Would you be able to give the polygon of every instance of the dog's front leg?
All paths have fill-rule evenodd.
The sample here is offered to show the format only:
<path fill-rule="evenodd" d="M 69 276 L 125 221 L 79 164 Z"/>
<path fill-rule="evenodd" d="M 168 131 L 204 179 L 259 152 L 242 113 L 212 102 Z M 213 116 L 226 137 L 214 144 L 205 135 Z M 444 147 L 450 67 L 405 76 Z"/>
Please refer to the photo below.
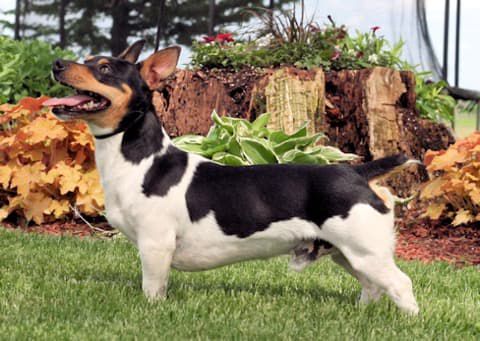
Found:
<path fill-rule="evenodd" d="M 149 236 L 141 237 L 138 243 L 139 250 L 142 266 L 142 287 L 145 294 L 149 300 L 164 299 L 166 298 L 168 279 L 172 259 L 175 248 L 175 235 L 173 232 L 169 232 L 162 235 L 160 239 Z"/>

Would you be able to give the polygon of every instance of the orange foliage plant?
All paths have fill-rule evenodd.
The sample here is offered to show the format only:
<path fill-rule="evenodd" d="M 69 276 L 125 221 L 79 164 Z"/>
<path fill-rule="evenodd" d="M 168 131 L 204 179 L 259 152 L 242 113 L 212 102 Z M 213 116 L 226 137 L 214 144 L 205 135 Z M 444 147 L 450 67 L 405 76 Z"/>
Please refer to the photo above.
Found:
<path fill-rule="evenodd" d="M 459 141 L 452 145 L 447 150 L 437 151 L 427 151 L 424 162 L 427 166 L 431 179 L 422 190 L 420 194 L 420 200 L 429 204 L 424 215 L 432 219 L 446 218 L 450 218 L 454 226 L 480 221 L 480 132 L 475 132 L 467 138 Z"/>
<path fill-rule="evenodd" d="M 66 122 L 59 121 L 46 109 L 42 109 L 42 104 L 48 97 L 32 98 L 27 97 L 15 105 L 5 104 L 0 107 L 0 222 L 13 213 L 38 224 L 72 216 L 75 211 L 91 216 L 102 214 L 104 201 L 98 173 L 95 167 L 93 140 L 85 124 L 76 121 Z"/>

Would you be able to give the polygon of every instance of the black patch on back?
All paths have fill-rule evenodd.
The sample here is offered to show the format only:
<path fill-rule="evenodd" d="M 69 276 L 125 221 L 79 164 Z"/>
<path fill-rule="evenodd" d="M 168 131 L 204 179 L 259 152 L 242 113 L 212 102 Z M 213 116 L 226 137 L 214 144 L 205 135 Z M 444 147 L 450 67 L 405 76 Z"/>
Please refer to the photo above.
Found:
<path fill-rule="evenodd" d="M 160 122 L 153 111 L 149 111 L 145 113 L 134 111 L 124 117 L 120 125 L 129 125 L 125 131 L 122 140 L 121 147 L 121 151 L 125 159 L 135 164 L 139 163 L 144 159 L 157 152 L 160 151 L 163 145 L 163 134 Z"/>
<path fill-rule="evenodd" d="M 142 187 L 143 187 L 143 192 L 148 198 L 152 195 L 165 196 L 171 187 L 179 183 L 186 169 L 187 165 L 188 157 L 186 153 L 172 146 L 169 146 L 166 153 L 160 156 L 155 157 L 153 164 L 146 174 L 144 180 Z"/>
<path fill-rule="evenodd" d="M 245 238 L 257 232 L 265 230 L 271 223 L 296 217 L 313 222 L 319 226 L 330 217 L 339 216 L 346 218 L 352 206 L 358 203 L 368 203 L 381 213 L 387 213 L 389 210 L 382 201 L 370 188 L 367 183 L 351 166 L 343 165 L 320 166 L 298 165 L 267 165 L 236 167 L 223 166 L 208 162 L 199 165 L 186 194 L 187 207 L 191 221 L 195 222 L 206 216 L 210 211 L 214 212 L 217 221 L 225 234 Z"/>

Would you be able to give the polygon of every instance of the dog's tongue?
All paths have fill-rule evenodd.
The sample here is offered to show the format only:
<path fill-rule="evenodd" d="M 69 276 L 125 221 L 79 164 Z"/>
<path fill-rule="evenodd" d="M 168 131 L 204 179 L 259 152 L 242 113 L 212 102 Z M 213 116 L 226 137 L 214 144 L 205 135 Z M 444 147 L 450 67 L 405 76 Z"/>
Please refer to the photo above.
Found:
<path fill-rule="evenodd" d="M 93 100 L 93 98 L 85 95 L 72 95 L 74 96 L 70 96 L 61 98 L 52 98 L 44 102 L 43 103 L 44 106 L 57 106 L 61 105 L 68 106 L 74 106 Z"/>

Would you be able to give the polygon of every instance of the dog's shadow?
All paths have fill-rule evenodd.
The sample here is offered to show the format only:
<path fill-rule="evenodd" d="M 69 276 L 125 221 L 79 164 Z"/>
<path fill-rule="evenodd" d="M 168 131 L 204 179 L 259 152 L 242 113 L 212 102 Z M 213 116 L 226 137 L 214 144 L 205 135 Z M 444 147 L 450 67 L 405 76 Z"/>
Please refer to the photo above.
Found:
<path fill-rule="evenodd" d="M 275 298 L 277 299 L 297 297 L 303 299 L 308 298 L 317 301 L 323 301 L 332 299 L 336 301 L 350 304 L 356 302 L 358 293 L 347 294 L 347 293 L 329 289 L 320 285 L 316 287 L 305 284 L 287 284 L 281 285 L 277 283 L 262 283 L 239 281 L 241 282 L 226 282 L 221 280 L 215 281 L 214 280 L 204 281 L 200 279 L 189 279 L 186 284 L 178 277 L 171 280 L 169 288 L 169 297 L 176 297 L 180 299 L 184 296 L 190 295 L 191 291 L 206 295 L 212 295 L 220 293 L 226 296 L 236 296 L 244 294 L 255 296 L 262 296 Z"/>
<path fill-rule="evenodd" d="M 323 301 L 332 299 L 340 302 L 352 304 L 357 300 L 358 292 L 349 293 L 329 289 L 322 285 L 314 286 L 303 283 L 293 283 L 281 284 L 273 282 L 266 283 L 241 280 L 239 281 L 225 281 L 220 278 L 205 280 L 205 277 L 191 273 L 186 276 L 180 272 L 171 277 L 169 282 L 168 297 L 177 300 L 184 300 L 191 296 L 192 292 L 207 296 L 221 294 L 232 297 L 244 294 L 250 295 L 270 297 L 278 299 L 296 297 L 303 299 L 307 298 L 317 301 Z M 128 287 L 132 290 L 141 292 L 141 273 L 131 276 L 124 272 L 118 272 L 113 270 L 99 271 L 93 274 L 78 274 L 73 278 L 80 282 L 87 281 L 85 282 L 93 281 L 110 284 L 112 286 L 119 286 Z"/>

